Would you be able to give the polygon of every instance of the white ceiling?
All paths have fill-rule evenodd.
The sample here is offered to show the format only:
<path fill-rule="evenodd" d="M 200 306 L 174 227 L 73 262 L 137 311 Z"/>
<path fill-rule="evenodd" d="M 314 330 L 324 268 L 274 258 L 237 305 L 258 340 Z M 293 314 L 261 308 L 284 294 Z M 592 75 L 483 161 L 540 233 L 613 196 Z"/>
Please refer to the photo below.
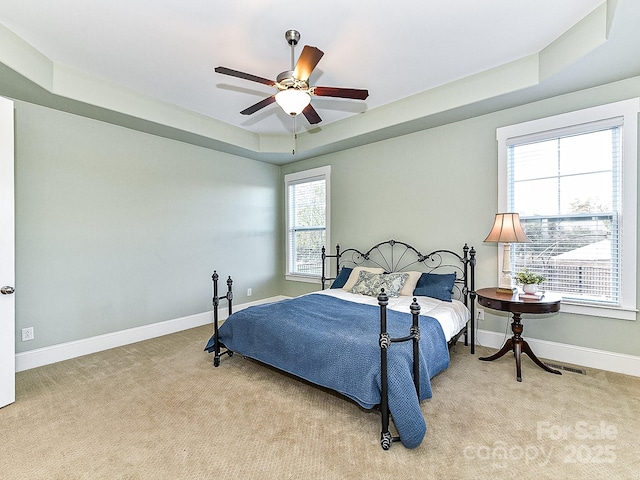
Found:
<path fill-rule="evenodd" d="M 283 134 L 291 131 L 293 121 L 275 104 L 247 117 L 238 112 L 275 92 L 271 87 L 214 73 L 215 66 L 223 66 L 272 79 L 290 67 L 290 48 L 284 38 L 284 31 L 294 28 L 302 34 L 295 58 L 306 44 L 320 48 L 325 54 L 310 79 L 313 85 L 359 88 L 368 88 L 370 95 L 366 101 L 314 97 L 313 104 L 323 120 L 320 126 L 392 103 L 541 51 L 601 4 L 604 0 L 424 0 L 368 1 L 324 0 L 320 2 L 267 2 L 263 0 L 112 0 L 105 2 L 78 0 L 0 0 L 0 23 L 56 63 L 258 134 Z M 557 87 L 559 80 L 567 88 L 584 88 L 592 84 L 640 74 L 640 0 L 609 0 L 618 4 L 609 40 L 586 60 L 573 63 L 548 84 Z M 311 129 L 304 117 L 298 117 L 298 131 Z"/>

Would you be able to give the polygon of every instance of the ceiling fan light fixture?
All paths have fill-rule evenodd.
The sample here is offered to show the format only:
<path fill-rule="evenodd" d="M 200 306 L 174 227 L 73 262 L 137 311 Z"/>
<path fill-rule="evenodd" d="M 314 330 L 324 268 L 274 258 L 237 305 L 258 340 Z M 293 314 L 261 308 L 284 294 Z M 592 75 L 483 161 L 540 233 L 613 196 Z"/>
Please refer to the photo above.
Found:
<path fill-rule="evenodd" d="M 322 119 L 311 104 L 311 97 L 314 96 L 364 100 L 369 96 L 368 91 L 364 89 L 310 86 L 309 80 L 311 75 L 324 53 L 316 47 L 305 45 L 296 63 L 294 56 L 294 48 L 300 38 L 300 34 L 295 30 L 288 30 L 284 36 L 291 48 L 291 69 L 280 73 L 275 81 L 251 74 L 221 66 L 215 68 L 214 72 L 271 86 L 279 90 L 275 95 L 271 95 L 241 111 L 241 115 L 250 115 L 276 102 L 286 113 L 294 118 L 294 132 L 295 130 L 295 118 L 301 112 L 311 126 L 320 123 Z"/>
<path fill-rule="evenodd" d="M 292 116 L 295 116 L 301 113 L 309 104 L 311 100 L 311 97 L 307 91 L 301 90 L 294 88 L 287 88 L 289 89 L 282 90 L 275 95 L 275 100 L 286 113 Z"/>

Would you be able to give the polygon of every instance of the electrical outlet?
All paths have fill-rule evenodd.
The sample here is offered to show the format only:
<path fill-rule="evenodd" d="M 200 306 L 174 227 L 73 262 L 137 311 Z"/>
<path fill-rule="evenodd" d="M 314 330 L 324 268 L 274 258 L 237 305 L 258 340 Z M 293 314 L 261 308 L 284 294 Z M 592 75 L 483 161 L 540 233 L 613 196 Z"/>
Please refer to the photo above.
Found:
<path fill-rule="evenodd" d="M 34 339 L 34 327 L 26 327 L 28 328 L 23 328 L 21 332 L 22 336 L 22 341 L 30 341 Z"/>
<path fill-rule="evenodd" d="M 483 321 L 485 317 L 484 318 L 484 313 L 485 313 L 483 309 L 478 309 L 476 313 L 478 322 L 479 321 Z"/>
<path fill-rule="evenodd" d="M 253 296 L 252 295 L 252 290 L 253 289 L 249 288 L 247 290 L 247 297 Z"/>

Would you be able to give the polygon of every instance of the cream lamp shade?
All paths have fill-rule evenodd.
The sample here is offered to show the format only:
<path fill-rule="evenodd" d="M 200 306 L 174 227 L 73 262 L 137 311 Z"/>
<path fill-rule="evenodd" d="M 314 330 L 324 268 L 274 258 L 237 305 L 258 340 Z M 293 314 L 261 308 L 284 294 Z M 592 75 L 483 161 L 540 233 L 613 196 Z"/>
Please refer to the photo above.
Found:
<path fill-rule="evenodd" d="M 497 291 L 505 293 L 515 293 L 515 289 L 511 275 L 510 243 L 527 243 L 532 242 L 525 233 L 521 225 L 518 213 L 496 213 L 493 226 L 484 242 L 503 243 L 502 273 Z"/>
<path fill-rule="evenodd" d="M 311 98 L 308 92 L 294 88 L 290 88 L 278 92 L 275 96 L 275 100 L 286 113 L 292 116 L 295 116 L 301 113 L 307 105 L 309 105 Z"/>

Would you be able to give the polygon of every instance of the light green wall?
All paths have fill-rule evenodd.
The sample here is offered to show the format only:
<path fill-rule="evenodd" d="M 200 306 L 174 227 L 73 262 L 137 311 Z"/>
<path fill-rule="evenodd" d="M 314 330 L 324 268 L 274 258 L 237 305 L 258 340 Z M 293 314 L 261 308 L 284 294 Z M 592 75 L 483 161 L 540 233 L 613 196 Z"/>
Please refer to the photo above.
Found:
<path fill-rule="evenodd" d="M 460 248 L 466 242 L 475 247 L 478 253 L 477 288 L 495 285 L 497 281 L 497 246 L 482 242 L 489 230 L 497 207 L 497 153 L 496 128 L 538 118 L 624 99 L 640 96 L 640 77 L 470 119 L 377 143 L 288 165 L 282 168 L 284 174 L 324 165 L 332 165 L 331 222 L 331 242 L 346 247 L 367 248 L 378 242 L 393 238 L 411 243 L 425 253 L 436 248 Z M 640 322 L 608 319 L 561 313 L 557 315 L 525 319 L 525 336 L 551 341 L 640 356 Z M 478 328 L 504 332 L 509 322 L 505 315 L 494 315 L 487 311 L 486 319 Z M 285 294 L 294 295 L 313 290 L 314 286 L 285 282 Z"/>
<path fill-rule="evenodd" d="M 410 242 L 425 252 L 437 248 L 461 248 L 466 241 L 478 250 L 477 287 L 494 285 L 497 280 L 497 247 L 482 243 L 497 208 L 497 127 L 640 95 L 640 78 L 633 79 L 502 111 L 280 167 L 150 135 L 23 102 L 16 103 L 16 328 L 35 326 L 35 341 L 25 343 L 15 340 L 19 352 L 211 310 L 211 272 L 216 267 L 222 276 L 233 275 L 236 304 L 250 300 L 243 296 L 251 286 L 254 300 L 280 294 L 295 295 L 317 289 L 318 285 L 284 281 L 283 212 L 282 178 L 285 173 L 332 164 L 332 244 L 365 248 L 376 242 L 393 238 Z M 640 322 L 562 314 L 525 321 L 525 336 L 622 353 L 640 355 Z M 508 327 L 507 317 L 489 313 L 480 328 L 504 332 Z"/>
<path fill-rule="evenodd" d="M 281 195 L 279 167 L 150 135 L 23 102 L 16 102 L 16 332 L 27 326 L 35 327 L 35 340 L 25 343 L 16 338 L 16 352 L 47 346 L 204 312 L 211 310 L 211 274 L 215 267 L 224 279 L 230 274 L 235 278 L 235 303 L 246 302 L 246 288 L 253 288 L 252 300 L 280 294 L 282 269 L 277 254 L 282 237 L 280 229 Z"/>

